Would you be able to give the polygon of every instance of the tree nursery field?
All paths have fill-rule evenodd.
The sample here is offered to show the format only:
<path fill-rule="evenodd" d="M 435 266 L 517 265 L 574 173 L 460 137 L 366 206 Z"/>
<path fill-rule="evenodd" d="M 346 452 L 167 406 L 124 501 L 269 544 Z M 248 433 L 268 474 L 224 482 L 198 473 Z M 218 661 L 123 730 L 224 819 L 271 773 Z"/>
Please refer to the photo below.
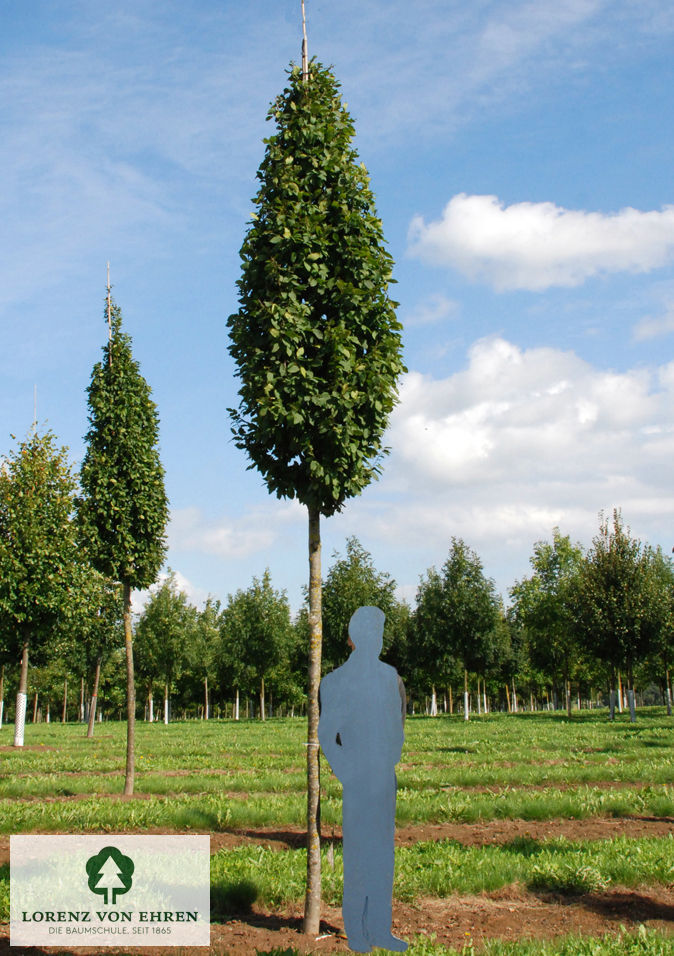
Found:
<path fill-rule="evenodd" d="M 664 708 L 644 708 L 634 724 L 623 714 L 611 723 L 605 710 L 576 713 L 570 721 L 561 712 L 474 716 L 409 717 L 398 779 L 394 931 L 409 940 L 411 956 L 445 953 L 560 956 L 657 956 L 674 953 L 674 733 Z M 94 739 L 86 739 L 83 724 L 30 724 L 24 749 L 11 747 L 13 727 L 0 728 L 0 953 L 9 953 L 9 835 L 30 832 L 79 833 L 209 833 L 211 837 L 211 953 L 348 952 L 341 921 L 341 789 L 323 759 L 321 770 L 321 808 L 323 900 L 320 938 L 314 940 L 301 934 L 306 865 L 304 838 L 306 807 L 305 720 L 276 717 L 266 721 L 196 721 L 137 725 L 136 795 L 124 797 L 125 724 L 114 722 L 97 723 Z"/>

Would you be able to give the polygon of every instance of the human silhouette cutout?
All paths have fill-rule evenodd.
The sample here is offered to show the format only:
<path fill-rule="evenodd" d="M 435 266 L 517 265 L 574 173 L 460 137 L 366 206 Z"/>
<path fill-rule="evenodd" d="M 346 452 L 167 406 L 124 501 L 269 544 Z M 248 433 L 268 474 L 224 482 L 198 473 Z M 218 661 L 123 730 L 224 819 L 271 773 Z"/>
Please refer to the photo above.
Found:
<path fill-rule="evenodd" d="M 391 933 L 396 789 L 395 766 L 400 759 L 404 737 L 405 689 L 395 669 L 379 660 L 382 644 L 385 614 L 377 607 L 361 607 L 352 615 L 349 625 L 349 643 L 353 650 L 346 662 L 323 678 L 320 687 L 321 710 L 318 733 L 320 744 L 330 765 L 343 786 L 343 850 L 344 884 L 342 913 L 350 950 L 367 953 L 374 947 L 403 952 L 408 944 Z"/>

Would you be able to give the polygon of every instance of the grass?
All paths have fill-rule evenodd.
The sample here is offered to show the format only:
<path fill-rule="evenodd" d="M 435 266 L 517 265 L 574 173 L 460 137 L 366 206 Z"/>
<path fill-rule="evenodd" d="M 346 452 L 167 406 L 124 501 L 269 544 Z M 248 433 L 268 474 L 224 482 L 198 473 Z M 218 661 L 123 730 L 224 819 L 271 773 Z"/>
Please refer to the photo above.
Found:
<path fill-rule="evenodd" d="M 305 815 L 305 721 L 275 718 L 267 723 L 219 721 L 137 725 L 136 800 L 121 800 L 125 747 L 125 724 L 110 722 L 97 725 L 95 739 L 87 741 L 83 725 L 28 724 L 25 749 L 4 750 L 0 780 L 0 832 L 115 832 L 161 828 L 186 832 L 263 827 L 303 826 Z M 398 775 L 397 825 L 519 818 L 526 820 L 641 815 L 674 818 L 674 723 L 660 707 L 640 711 L 635 725 L 624 716 L 610 724 L 604 711 L 575 715 L 570 723 L 562 714 L 490 715 L 464 722 L 460 717 L 410 718 L 406 726 L 406 742 Z M 614 886 L 674 885 L 674 837 L 662 838 L 585 841 L 519 839 L 502 845 L 466 846 L 454 841 L 426 842 L 398 849 L 394 896 L 400 900 L 494 891 L 515 883 L 538 893 L 592 894 Z M 253 844 L 217 852 L 211 860 L 212 908 L 215 920 L 258 902 L 278 908 L 303 898 L 306 864 L 303 850 L 274 851 Z M 674 956 L 673 939 L 647 932 L 603 939 L 570 938 L 566 941 L 487 945 L 488 956 Z M 341 821 L 341 789 L 324 763 L 321 810 L 325 832 Z M 323 894 L 326 901 L 337 905 L 341 898 L 341 851 L 336 845 L 333 866 L 323 860 Z M 421 936 L 409 950 L 411 956 L 431 956 L 452 952 Z M 0 919 L 6 919 L 9 905 L 9 867 L 0 868 Z M 13 727 L 0 728 L 0 746 L 11 744 Z M 473 956 L 469 940 L 462 956 Z"/>

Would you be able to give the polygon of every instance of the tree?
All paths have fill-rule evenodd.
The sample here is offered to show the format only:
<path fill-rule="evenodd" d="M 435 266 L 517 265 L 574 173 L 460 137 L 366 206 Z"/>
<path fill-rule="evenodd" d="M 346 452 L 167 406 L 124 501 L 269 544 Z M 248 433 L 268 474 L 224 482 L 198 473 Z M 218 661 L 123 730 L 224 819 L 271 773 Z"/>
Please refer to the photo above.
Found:
<path fill-rule="evenodd" d="M 274 679 L 287 663 L 293 636 L 288 600 L 285 592 L 274 590 L 268 568 L 260 579 L 254 578 L 251 586 L 230 596 L 222 615 L 223 634 L 226 642 L 228 655 L 237 657 L 241 667 L 240 678 L 247 691 L 259 690 L 260 718 L 265 720 L 265 680 Z"/>
<path fill-rule="evenodd" d="M 580 651 L 573 610 L 572 593 L 577 584 L 583 558 L 581 546 L 571 544 L 570 537 L 561 535 L 559 529 L 554 528 L 552 543 L 540 541 L 535 544 L 530 563 L 534 571 L 532 576 L 516 583 L 510 591 L 514 604 L 514 615 L 516 623 L 528 631 L 530 655 L 533 663 L 553 675 L 561 673 L 564 682 L 567 716 L 571 717 L 570 678 L 579 659 Z"/>
<path fill-rule="evenodd" d="M 635 721 L 633 676 L 635 663 L 644 657 L 659 633 L 662 623 L 663 606 L 653 599 L 653 572 L 649 549 L 645 549 L 639 540 L 631 537 L 630 530 L 624 526 L 620 511 L 614 510 L 611 522 L 602 515 L 599 530 L 585 559 L 575 596 L 575 613 L 585 646 L 611 665 L 613 673 L 618 668 L 625 668 L 628 680 L 628 694 L 631 720 Z"/>
<path fill-rule="evenodd" d="M 468 720 L 468 671 L 483 673 L 491 660 L 489 638 L 499 619 L 499 603 L 493 581 L 485 577 L 480 559 L 461 539 L 452 538 L 450 552 L 440 574 L 432 568 L 422 580 L 417 593 L 416 634 L 420 656 L 432 675 L 444 675 L 457 660 L 462 663 L 464 674 L 464 715 Z"/>
<path fill-rule="evenodd" d="M 169 702 L 171 688 L 174 680 L 182 668 L 185 658 L 185 648 L 194 630 L 196 611 L 189 603 L 186 594 L 178 589 L 174 573 L 169 571 L 167 578 L 153 592 L 143 610 L 136 629 L 136 639 L 140 655 L 155 662 L 156 676 L 162 676 L 164 687 L 164 723 L 169 724 Z"/>
<path fill-rule="evenodd" d="M 124 794 L 132 794 L 134 787 L 135 699 L 131 605 L 131 589 L 149 587 L 155 580 L 165 555 L 164 533 L 168 515 L 168 504 L 164 488 L 164 474 L 158 454 L 158 418 L 149 387 L 132 355 L 130 336 L 123 332 L 121 310 L 111 301 L 108 290 L 106 315 L 109 325 L 109 339 L 103 350 L 103 360 L 95 364 L 88 389 L 89 429 L 86 436 L 87 448 L 81 470 L 81 482 L 84 493 L 78 504 L 78 518 L 95 567 L 103 574 L 122 585 L 127 681 L 127 748 Z"/>
<path fill-rule="evenodd" d="M 379 572 L 375 568 L 371 556 L 362 546 L 356 537 L 352 536 L 346 540 L 346 555 L 342 556 L 337 552 L 333 553 L 334 562 L 328 571 L 322 590 L 323 646 L 323 672 L 330 670 L 344 662 L 349 653 L 347 643 L 349 619 L 360 606 L 378 606 L 386 615 L 384 638 L 384 648 L 387 652 L 398 635 L 393 631 L 398 619 L 395 613 L 397 602 L 395 595 L 396 583 L 388 574 Z"/>
<path fill-rule="evenodd" d="M 291 67 L 289 84 L 272 106 L 267 118 L 275 120 L 276 133 L 266 140 L 266 153 L 258 172 L 260 188 L 254 200 L 256 209 L 243 245 L 238 311 L 229 317 L 230 347 L 241 383 L 239 410 L 231 410 L 235 442 L 260 472 L 270 492 L 301 501 L 308 508 L 310 581 L 309 586 L 310 624 L 307 763 L 308 793 L 307 831 L 308 861 L 304 930 L 316 934 L 320 918 L 320 859 L 318 823 L 319 770 L 317 730 L 321 651 L 320 515 L 329 516 L 342 509 L 347 499 L 360 493 L 381 470 L 382 437 L 396 398 L 396 381 L 403 369 L 400 329 L 388 291 L 392 267 L 366 172 L 351 143 L 355 131 L 332 73 L 314 61 L 305 71 Z"/>
<path fill-rule="evenodd" d="M 75 529 L 71 520 L 76 482 L 67 459 L 67 448 L 56 448 L 55 437 L 50 431 L 40 437 L 36 431 L 0 464 L 0 619 L 8 650 L 21 661 L 15 716 L 15 746 L 23 746 L 26 704 L 29 651 L 38 651 L 46 642 L 60 615 L 68 612 L 68 590 L 76 553 Z"/>

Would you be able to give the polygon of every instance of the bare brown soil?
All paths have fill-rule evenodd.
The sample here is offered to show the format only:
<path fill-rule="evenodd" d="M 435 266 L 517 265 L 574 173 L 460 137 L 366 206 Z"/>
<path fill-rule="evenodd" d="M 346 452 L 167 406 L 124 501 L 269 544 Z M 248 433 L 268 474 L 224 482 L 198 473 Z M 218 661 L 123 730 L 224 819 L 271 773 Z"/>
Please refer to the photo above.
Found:
<path fill-rule="evenodd" d="M 410 940 L 419 935 L 435 936 L 438 943 L 457 949 L 472 939 L 478 950 L 483 940 L 495 938 L 504 940 L 548 939 L 573 933 L 596 936 L 619 931 L 621 926 L 632 931 L 642 924 L 674 934 L 674 888 L 614 889 L 608 892 L 574 897 L 531 894 L 512 886 L 498 893 L 475 896 L 453 896 L 446 899 L 423 899 L 414 904 L 395 904 L 393 927 L 395 933 Z M 235 956 L 248 956 L 276 948 L 295 947 L 303 953 L 348 953 L 340 910 L 324 906 L 320 937 L 316 939 L 303 936 L 300 906 L 293 906 L 281 912 L 258 907 L 211 929 L 211 946 L 190 949 L 194 954 L 231 954 Z M 0 956 L 22 953 L 28 954 L 71 953 L 88 956 L 102 951 L 92 947 L 62 948 L 9 948 L 7 925 L 0 928 Z M 145 953 L 151 956 L 175 956 L 175 949 L 156 947 L 121 950 L 106 947 L 105 953 Z"/>

